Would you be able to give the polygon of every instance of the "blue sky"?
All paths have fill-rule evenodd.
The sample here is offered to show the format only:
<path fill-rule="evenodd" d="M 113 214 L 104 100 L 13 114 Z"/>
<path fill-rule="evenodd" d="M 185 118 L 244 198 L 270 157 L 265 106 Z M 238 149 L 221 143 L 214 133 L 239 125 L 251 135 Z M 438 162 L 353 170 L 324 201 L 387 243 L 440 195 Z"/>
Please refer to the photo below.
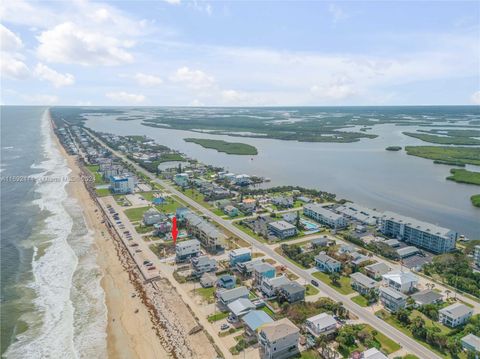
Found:
<path fill-rule="evenodd" d="M 190 1 L 178 0 L 93 2 L 85 0 L 61 1 L 32 1 L 17 0 L 1 2 L 1 100 L 3 104 L 126 105 L 221 106 L 341 105 L 480 104 L 480 3 L 452 1 L 378 1 Z"/>

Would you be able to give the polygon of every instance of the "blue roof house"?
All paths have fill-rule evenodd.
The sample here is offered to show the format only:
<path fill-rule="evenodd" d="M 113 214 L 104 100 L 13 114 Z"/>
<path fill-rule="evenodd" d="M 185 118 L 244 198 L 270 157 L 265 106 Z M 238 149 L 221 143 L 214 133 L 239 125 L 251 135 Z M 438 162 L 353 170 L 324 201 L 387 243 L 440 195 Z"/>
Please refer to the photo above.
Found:
<path fill-rule="evenodd" d="M 273 319 L 265 312 L 262 310 L 252 310 L 242 318 L 245 326 L 245 332 L 249 337 L 256 336 L 257 329 L 264 325 L 269 323 L 273 323 Z"/>

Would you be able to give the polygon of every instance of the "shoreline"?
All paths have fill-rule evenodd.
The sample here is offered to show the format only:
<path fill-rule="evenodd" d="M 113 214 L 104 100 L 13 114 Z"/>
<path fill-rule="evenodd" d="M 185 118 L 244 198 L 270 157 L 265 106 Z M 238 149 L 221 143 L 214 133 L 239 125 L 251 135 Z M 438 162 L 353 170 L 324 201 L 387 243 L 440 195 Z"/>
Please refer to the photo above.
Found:
<path fill-rule="evenodd" d="M 151 320 L 150 314 L 138 296 L 132 297 L 136 290 L 117 255 L 117 251 L 113 239 L 102 222 L 103 218 L 100 211 L 81 180 L 67 183 L 66 189 L 69 196 L 76 199 L 81 207 L 84 220 L 87 227 L 94 237 L 95 246 L 97 250 L 96 261 L 102 273 L 101 286 L 105 294 L 105 303 L 107 310 L 107 352 L 109 358 L 166 358 L 170 356 L 160 342 Z M 66 159 L 72 178 L 80 178 L 82 171 L 76 162 L 76 157 L 68 155 L 53 131 L 51 124 L 51 134 L 54 142 L 61 154 Z"/>

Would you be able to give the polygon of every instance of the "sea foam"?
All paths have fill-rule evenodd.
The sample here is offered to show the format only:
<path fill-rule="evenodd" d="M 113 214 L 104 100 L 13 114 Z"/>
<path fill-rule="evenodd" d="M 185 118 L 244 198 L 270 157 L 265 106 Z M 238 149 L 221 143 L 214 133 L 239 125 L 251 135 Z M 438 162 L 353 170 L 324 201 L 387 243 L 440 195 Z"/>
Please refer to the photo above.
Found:
<path fill-rule="evenodd" d="M 34 302 L 36 312 L 22 318 L 30 325 L 27 331 L 19 335 L 4 355 L 9 358 L 102 358 L 106 356 L 106 310 L 104 302 L 104 294 L 100 284 L 101 273 L 96 265 L 92 233 L 88 232 L 80 207 L 76 201 L 68 197 L 65 181 L 38 181 L 35 190 L 40 197 L 33 202 L 43 211 L 48 214 L 39 233 L 33 234 L 34 252 L 32 263 L 32 272 L 34 280 L 27 285 L 37 293 Z M 46 110 L 42 118 L 41 130 L 43 139 L 44 161 L 37 165 L 31 166 L 42 170 L 36 177 L 66 178 L 71 172 L 53 140 L 50 125 L 49 114 Z"/>

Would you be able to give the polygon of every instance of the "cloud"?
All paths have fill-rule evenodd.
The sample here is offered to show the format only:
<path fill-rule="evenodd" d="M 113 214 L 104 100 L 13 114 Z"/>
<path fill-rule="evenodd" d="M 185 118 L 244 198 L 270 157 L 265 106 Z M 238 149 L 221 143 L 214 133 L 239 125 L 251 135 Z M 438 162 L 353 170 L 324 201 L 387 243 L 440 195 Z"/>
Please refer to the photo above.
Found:
<path fill-rule="evenodd" d="M 197 99 L 194 99 L 190 104 L 190 106 L 196 107 L 200 107 L 204 106 L 204 103 Z"/>
<path fill-rule="evenodd" d="M 66 86 L 74 84 L 75 80 L 74 76 L 68 73 L 62 74 L 39 62 L 35 68 L 34 73 L 39 79 L 51 82 L 55 87 L 59 87 Z"/>
<path fill-rule="evenodd" d="M 159 85 L 163 83 L 163 81 L 160 77 L 152 75 L 150 75 L 142 73 L 135 73 L 134 78 L 139 85 L 142 86 L 147 87 L 151 87 Z"/>
<path fill-rule="evenodd" d="M 146 98 L 145 96 L 141 94 L 137 94 L 129 93 L 122 91 L 118 92 L 109 92 L 105 94 L 106 97 L 116 102 L 132 104 L 138 104 L 143 102 L 147 99 Z"/>
<path fill-rule="evenodd" d="M 166 2 L 170 4 L 177 5 L 181 3 L 181 0 L 163 0 Z"/>
<path fill-rule="evenodd" d="M 201 0 L 194 0 L 190 3 L 193 7 L 193 8 L 201 12 L 203 12 L 209 15 L 209 16 L 212 15 L 213 11 L 211 4 L 205 1 Z"/>
<path fill-rule="evenodd" d="M 326 101 L 338 101 L 347 99 L 352 97 L 358 94 L 358 92 L 355 88 L 355 86 L 352 82 L 347 79 L 343 77 L 339 77 L 332 82 L 325 84 L 313 85 L 310 89 L 315 98 L 316 99 L 320 99 Z"/>
<path fill-rule="evenodd" d="M 215 84 L 215 79 L 211 76 L 200 70 L 194 70 L 185 66 L 178 69 L 169 79 L 174 82 L 186 84 L 189 88 L 196 89 L 202 89 L 210 87 Z"/>
<path fill-rule="evenodd" d="M 333 22 L 336 23 L 345 20 L 349 18 L 349 16 L 342 8 L 335 4 L 330 4 L 328 9 L 333 18 Z"/>
<path fill-rule="evenodd" d="M 472 94 L 471 99 L 471 101 L 473 104 L 480 105 L 480 91 L 476 91 L 476 92 Z"/>
<path fill-rule="evenodd" d="M 1 50 L 4 51 L 16 51 L 22 48 L 23 46 L 22 40 L 20 38 L 7 28 L 4 25 L 0 24 L 0 42 Z"/>
<path fill-rule="evenodd" d="M 1 75 L 11 79 L 16 79 L 16 80 L 28 78 L 29 74 L 29 69 L 25 63 L 21 60 L 15 57 L 15 55 L 8 53 L 2 53 L 1 56 L 0 67 L 1 71 Z"/>
<path fill-rule="evenodd" d="M 133 56 L 125 50 L 133 45 L 131 42 L 121 40 L 111 36 L 81 28 L 71 22 L 67 22 L 56 26 L 49 30 L 42 32 L 38 38 L 40 44 L 37 50 L 38 56 L 48 62 L 87 65 L 116 65 L 133 62 Z"/>

